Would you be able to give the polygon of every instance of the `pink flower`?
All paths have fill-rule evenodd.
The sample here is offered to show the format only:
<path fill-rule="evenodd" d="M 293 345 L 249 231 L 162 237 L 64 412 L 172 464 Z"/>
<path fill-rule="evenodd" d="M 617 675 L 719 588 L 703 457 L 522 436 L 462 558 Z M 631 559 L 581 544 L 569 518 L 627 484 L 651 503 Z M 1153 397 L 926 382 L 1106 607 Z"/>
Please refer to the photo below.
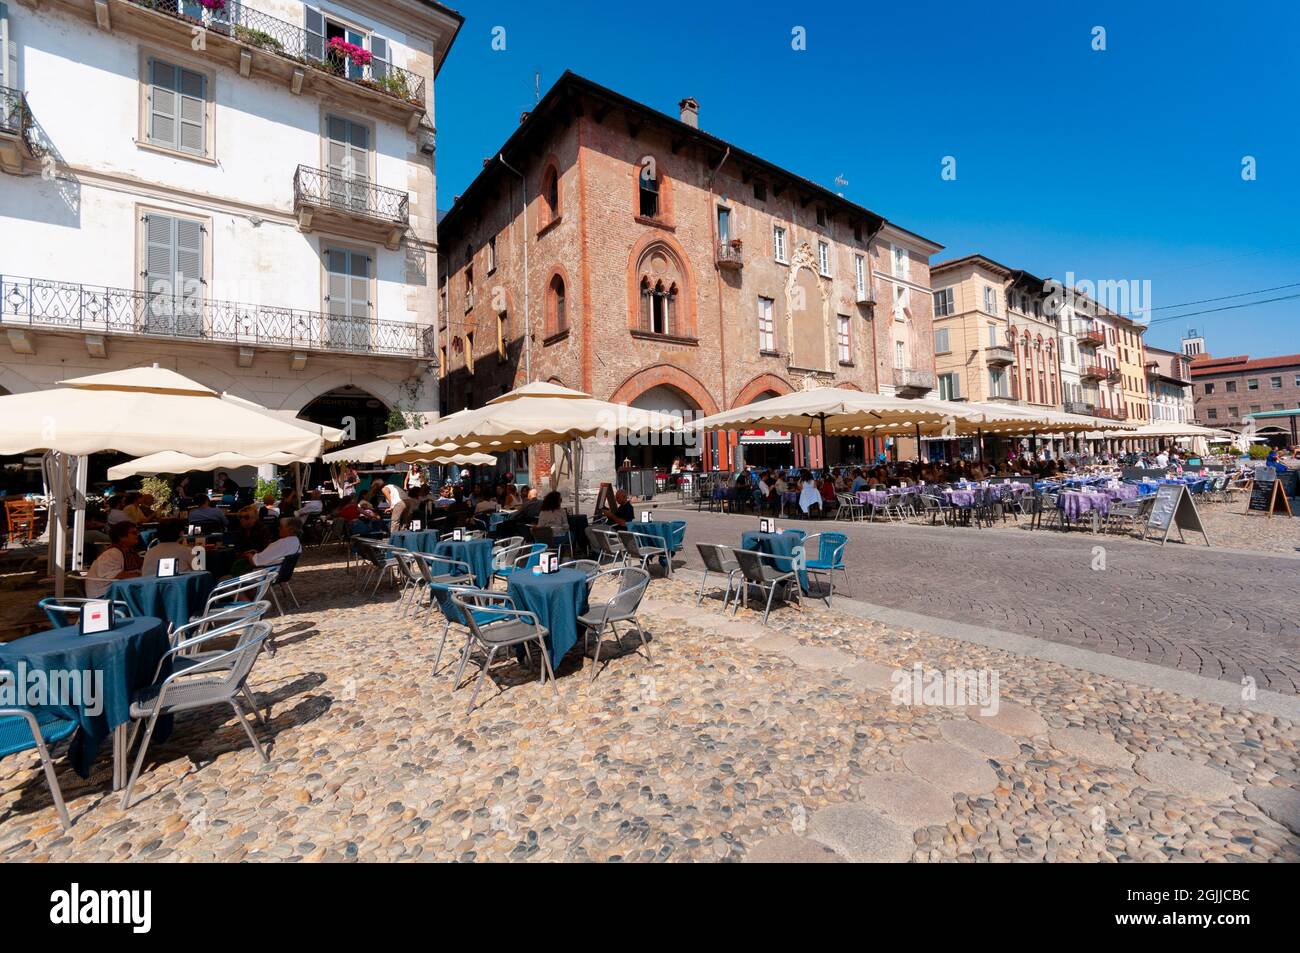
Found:
<path fill-rule="evenodd" d="M 372 54 L 361 46 L 351 43 L 339 37 L 334 37 L 328 42 L 329 51 L 341 57 L 348 57 L 354 65 L 361 66 L 370 65 L 372 58 Z"/>

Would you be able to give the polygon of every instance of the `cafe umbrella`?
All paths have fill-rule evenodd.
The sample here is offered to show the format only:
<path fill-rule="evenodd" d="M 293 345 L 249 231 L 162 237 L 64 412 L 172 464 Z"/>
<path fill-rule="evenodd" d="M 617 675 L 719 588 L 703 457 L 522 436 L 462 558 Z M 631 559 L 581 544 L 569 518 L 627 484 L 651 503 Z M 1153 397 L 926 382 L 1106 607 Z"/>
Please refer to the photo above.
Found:
<path fill-rule="evenodd" d="M 72 569 L 81 567 L 84 534 L 87 457 L 93 453 L 113 451 L 138 457 L 170 450 L 201 458 L 237 449 L 248 457 L 282 453 L 309 460 L 321 454 L 322 435 L 223 399 L 216 392 L 176 372 L 155 365 L 66 380 L 52 389 L 0 396 L 0 455 L 46 452 L 53 491 L 50 561 L 57 595 L 63 595 L 66 570 L 67 508 L 74 510 L 72 537 Z"/>

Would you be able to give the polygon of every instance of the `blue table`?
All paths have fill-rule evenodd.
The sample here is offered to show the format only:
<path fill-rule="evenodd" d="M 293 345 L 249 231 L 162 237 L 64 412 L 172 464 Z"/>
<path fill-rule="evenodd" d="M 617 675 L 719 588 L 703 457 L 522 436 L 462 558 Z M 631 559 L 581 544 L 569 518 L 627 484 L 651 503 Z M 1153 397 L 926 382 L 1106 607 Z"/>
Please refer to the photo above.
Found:
<path fill-rule="evenodd" d="M 389 541 L 392 545 L 415 552 L 434 553 L 439 542 L 439 533 L 435 530 L 422 530 L 413 532 L 409 531 L 395 532 L 390 535 Z"/>
<path fill-rule="evenodd" d="M 539 623 L 548 631 L 547 642 L 550 650 L 553 669 L 557 670 L 563 658 L 578 640 L 577 617 L 588 610 L 587 577 L 584 572 L 574 569 L 560 569 L 550 574 L 515 573 L 510 576 L 507 590 L 516 608 L 534 613 Z"/>
<path fill-rule="evenodd" d="M 682 550 L 687 523 L 683 520 L 676 520 L 660 521 L 656 520 L 648 522 L 632 522 L 627 525 L 627 530 L 633 532 L 657 537 L 665 548 L 672 554 Z"/>
<path fill-rule="evenodd" d="M 438 543 L 432 554 L 468 564 L 474 576 L 475 585 L 482 589 L 489 589 L 492 581 L 492 541 L 487 539 L 475 539 L 458 542 L 449 540 Z M 448 586 L 433 582 L 431 586 L 432 594 L 437 600 L 443 614 L 453 622 L 463 623 L 460 612 L 452 603 Z M 450 567 L 435 564 L 432 568 L 434 572 L 450 571 Z"/>
<path fill-rule="evenodd" d="M 794 567 L 792 559 L 797 548 L 802 548 L 805 533 L 801 530 L 786 530 L 775 534 L 747 531 L 742 534 L 741 548 L 770 554 L 774 556 L 783 557 L 771 561 L 775 568 L 781 571 L 791 571 Z M 799 570 L 798 577 L 803 592 L 809 591 L 809 579 L 805 570 Z"/>
<path fill-rule="evenodd" d="M 35 672 L 84 673 L 81 698 L 50 698 L 51 705 L 30 707 L 50 708 L 60 716 L 77 722 L 80 729 L 72 740 L 69 756 L 79 776 L 88 778 L 103 740 L 119 727 L 128 724 L 131 694 L 152 684 L 159 662 L 170 646 L 165 620 L 154 617 L 138 617 L 119 622 L 110 632 L 83 636 L 76 625 L 46 630 L 0 645 L 0 665 L 22 678 L 16 667 L 23 666 L 28 677 Z M 165 741 L 171 729 L 171 716 L 159 719 L 154 739 Z M 166 665 L 159 677 L 170 675 L 170 665 Z M 93 688 L 102 694 L 91 695 L 86 689 Z"/>
<path fill-rule="evenodd" d="M 126 602 L 134 616 L 146 616 L 164 619 L 175 628 L 188 623 L 191 617 L 201 611 L 215 584 L 215 578 L 209 571 L 185 573 L 170 577 L 149 576 L 113 581 L 104 598 Z"/>

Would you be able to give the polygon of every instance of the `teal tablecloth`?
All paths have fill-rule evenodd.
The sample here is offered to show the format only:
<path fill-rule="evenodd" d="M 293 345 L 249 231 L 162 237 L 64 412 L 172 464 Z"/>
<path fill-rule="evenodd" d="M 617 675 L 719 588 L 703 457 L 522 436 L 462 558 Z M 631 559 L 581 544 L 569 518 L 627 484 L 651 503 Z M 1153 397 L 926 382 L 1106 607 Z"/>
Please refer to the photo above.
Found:
<path fill-rule="evenodd" d="M 414 552 L 435 553 L 439 542 L 439 532 L 435 530 L 423 530 L 414 532 L 408 531 L 392 533 L 389 540 L 390 544 Z"/>
<path fill-rule="evenodd" d="M 104 598 L 126 602 L 134 617 L 147 616 L 165 619 L 174 627 L 187 624 L 191 617 L 202 610 L 215 584 L 215 578 L 209 571 L 185 573 L 170 577 L 149 576 L 113 581 Z"/>
<path fill-rule="evenodd" d="M 670 552 L 675 553 L 682 549 L 687 525 L 685 520 L 675 520 L 657 521 L 629 523 L 626 528 L 630 531 L 657 537 Z"/>
<path fill-rule="evenodd" d="M 535 575 L 530 572 L 513 573 L 510 577 L 507 590 L 517 609 L 533 612 L 542 626 L 548 630 L 547 640 L 553 668 L 557 670 L 564 656 L 577 641 L 577 617 L 588 611 L 587 574 L 575 569 L 560 569 L 553 573 Z"/>
<path fill-rule="evenodd" d="M 800 530 L 786 530 L 775 534 L 747 531 L 742 534 L 741 548 L 767 553 L 780 557 L 792 557 L 796 548 L 801 548 L 806 534 Z M 773 566 L 780 571 L 789 571 L 794 568 L 792 558 L 780 558 L 772 561 Z M 809 589 L 809 580 L 807 572 L 800 569 L 798 576 L 801 588 L 806 593 Z"/>
<path fill-rule="evenodd" d="M 138 617 L 118 622 L 113 631 L 82 636 L 76 624 L 40 632 L 0 645 L 0 666 L 18 673 L 16 666 L 23 665 L 29 679 L 32 672 L 91 673 L 90 682 L 102 677 L 102 695 L 93 698 L 84 689 L 79 699 L 49 699 L 60 703 L 47 706 L 60 716 L 78 722 L 80 729 L 72 740 L 69 756 L 79 776 L 88 778 L 101 744 L 116 727 L 128 722 L 131 694 L 152 684 L 159 662 L 170 646 L 165 621 L 155 617 Z M 154 740 L 165 741 L 171 730 L 171 717 L 159 718 Z M 170 665 L 164 667 L 160 677 L 170 674 Z"/>
<path fill-rule="evenodd" d="M 432 554 L 466 563 L 470 566 L 477 588 L 490 589 L 492 578 L 492 554 L 493 542 L 487 538 L 463 541 L 446 541 L 438 543 Z M 432 592 L 445 616 L 457 623 L 463 622 L 459 610 L 452 604 L 448 587 L 435 582 L 431 586 Z M 450 567 L 434 565 L 434 572 L 449 571 Z"/>

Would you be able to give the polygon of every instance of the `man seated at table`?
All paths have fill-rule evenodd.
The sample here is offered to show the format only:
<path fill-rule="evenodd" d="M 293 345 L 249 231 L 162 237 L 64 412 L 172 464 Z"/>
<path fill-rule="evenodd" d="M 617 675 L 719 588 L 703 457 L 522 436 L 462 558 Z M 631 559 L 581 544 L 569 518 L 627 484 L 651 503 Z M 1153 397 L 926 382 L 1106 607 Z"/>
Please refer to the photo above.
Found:
<path fill-rule="evenodd" d="M 295 517 L 287 517 L 280 520 L 279 538 L 260 551 L 246 551 L 233 563 L 230 575 L 239 576 L 256 568 L 280 564 L 286 557 L 302 552 L 300 537 L 303 523 Z"/>
<path fill-rule="evenodd" d="M 176 519 L 169 519 L 161 522 L 158 527 L 156 536 L 157 542 L 146 551 L 141 570 L 141 576 L 157 576 L 159 560 L 166 558 L 176 558 L 176 574 L 191 571 L 191 548 L 179 542 L 185 528 L 182 522 Z"/>
<path fill-rule="evenodd" d="M 868 482 L 860 468 L 853 469 L 853 479 L 851 485 L 851 492 L 855 493 L 861 491 L 868 489 Z"/>
<path fill-rule="evenodd" d="M 515 514 L 514 519 L 519 522 L 526 523 L 534 523 L 538 519 L 543 501 L 536 487 L 527 489 L 526 499 Z"/>
<path fill-rule="evenodd" d="M 609 523 L 616 526 L 623 527 L 634 521 L 635 515 L 634 509 L 628 498 L 627 491 L 620 489 L 615 492 L 614 502 L 616 506 L 603 508 L 602 514 Z"/>
<path fill-rule="evenodd" d="M 225 513 L 213 506 L 206 494 L 201 493 L 196 497 L 188 515 L 188 520 L 191 525 L 197 524 L 211 527 L 220 532 L 224 532 L 226 522 Z"/>
<path fill-rule="evenodd" d="M 238 513 L 238 523 L 234 545 L 238 552 L 260 551 L 272 542 L 270 532 L 259 518 L 257 509 L 251 505 L 241 509 Z"/>
<path fill-rule="evenodd" d="M 300 520 L 304 520 L 307 516 L 314 515 L 319 515 L 323 509 L 320 491 L 316 490 L 312 490 L 308 492 L 308 497 L 294 515 Z"/>
<path fill-rule="evenodd" d="M 140 577 L 143 561 L 138 551 L 139 541 L 139 532 L 135 523 L 128 521 L 113 523 L 110 532 L 110 544 L 90 566 L 85 583 L 87 598 L 100 598 L 105 596 L 114 580 Z"/>

